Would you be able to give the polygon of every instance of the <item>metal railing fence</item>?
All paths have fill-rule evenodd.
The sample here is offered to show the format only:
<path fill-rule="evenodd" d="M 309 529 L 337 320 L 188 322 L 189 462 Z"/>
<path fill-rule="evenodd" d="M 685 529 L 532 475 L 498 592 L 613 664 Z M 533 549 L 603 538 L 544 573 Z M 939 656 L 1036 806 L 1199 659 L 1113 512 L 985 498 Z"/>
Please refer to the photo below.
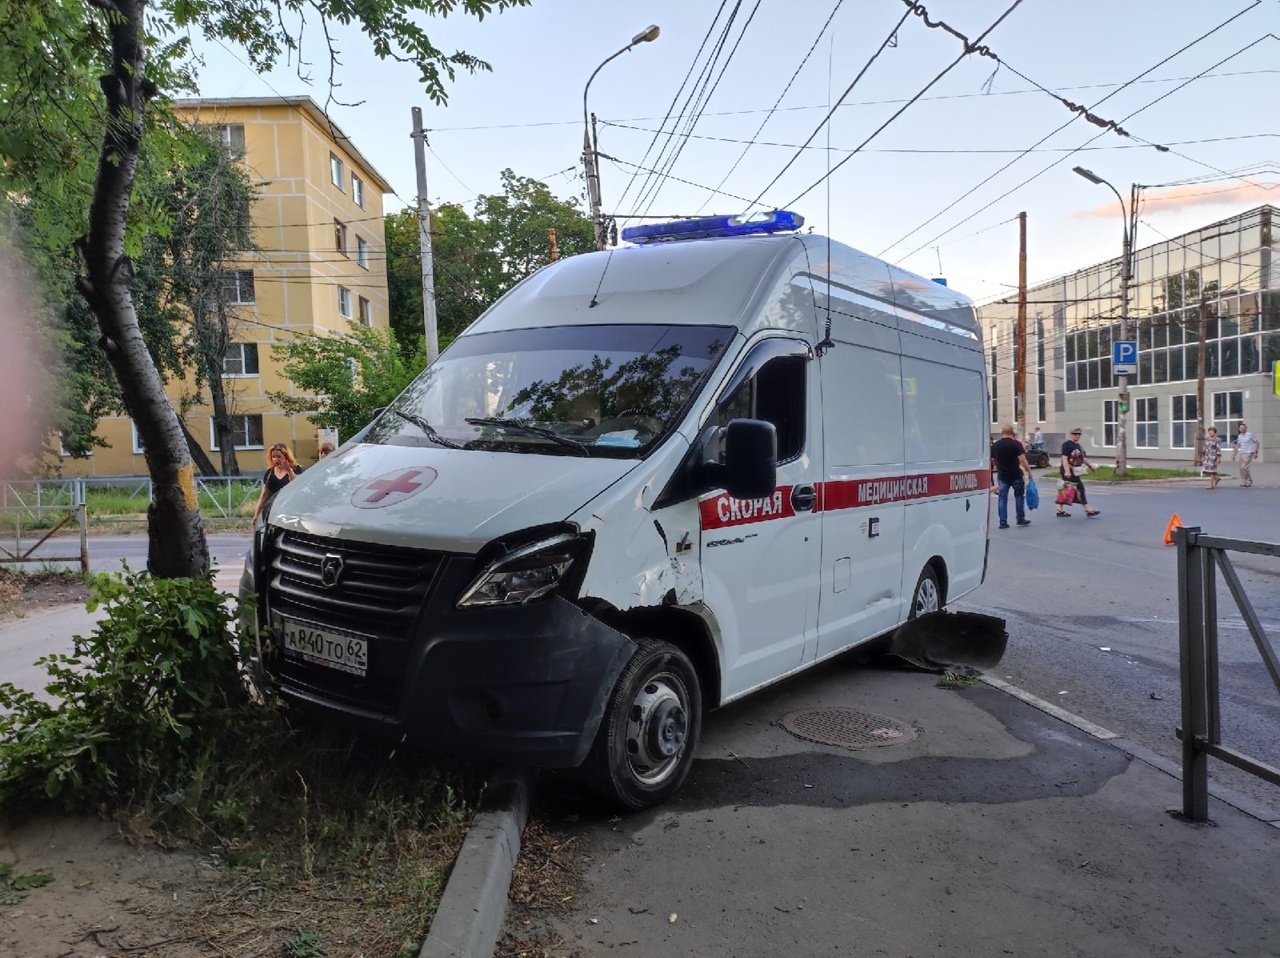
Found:
<path fill-rule="evenodd" d="M 0 566 L 10 563 L 78 561 L 82 572 L 89 572 L 86 508 L 82 501 L 72 505 L 25 505 L 0 511 L 1 515 L 13 515 L 13 540 L 11 549 L 8 541 L 0 542 Z M 77 525 L 79 551 L 76 555 L 48 554 L 35 555 L 36 551 L 56 533 L 73 522 Z M 51 516 L 63 512 L 62 517 L 32 542 L 24 545 L 23 517 Z"/>
<path fill-rule="evenodd" d="M 70 507 L 89 503 L 91 491 L 110 490 L 128 500 L 140 502 L 142 512 L 151 499 L 152 486 L 150 477 L 79 477 L 77 478 L 30 480 L 0 480 L 0 511 L 20 510 L 32 518 L 48 507 Z M 225 519 L 244 514 L 248 504 L 255 502 L 261 491 L 261 480 L 255 476 L 211 476 L 196 478 L 197 493 L 203 509 Z"/>
<path fill-rule="evenodd" d="M 1182 726 L 1175 731 L 1182 744 L 1183 815 L 1194 822 L 1208 820 L 1208 758 L 1213 757 L 1279 786 L 1280 769 L 1222 743 L 1216 575 L 1221 574 L 1277 690 L 1280 694 L 1280 658 L 1245 592 L 1228 552 L 1280 557 L 1280 543 L 1257 542 L 1204 535 L 1198 527 L 1175 528 L 1179 598 L 1179 630 Z"/>

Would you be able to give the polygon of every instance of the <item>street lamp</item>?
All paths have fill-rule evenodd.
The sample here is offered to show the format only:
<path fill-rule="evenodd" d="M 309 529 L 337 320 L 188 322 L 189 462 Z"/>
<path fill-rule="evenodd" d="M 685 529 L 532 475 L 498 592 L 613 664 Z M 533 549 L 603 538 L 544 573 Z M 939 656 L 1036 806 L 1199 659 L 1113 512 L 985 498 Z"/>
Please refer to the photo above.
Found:
<path fill-rule="evenodd" d="M 1134 225 L 1130 218 L 1136 218 L 1136 195 L 1131 198 L 1130 209 L 1126 210 L 1124 199 L 1112 184 L 1085 168 L 1076 165 L 1072 171 L 1096 185 L 1105 185 L 1116 195 L 1121 207 L 1123 219 L 1123 248 L 1121 272 L 1121 298 L 1120 341 L 1129 341 L 1129 288 L 1132 278 L 1132 252 Z M 1129 402 L 1128 373 L 1120 373 L 1117 409 L 1116 461 L 1115 474 L 1122 477 L 1127 471 L 1127 438 L 1126 425 Z"/>
<path fill-rule="evenodd" d="M 601 217 L 601 205 L 597 145 L 594 141 L 588 111 L 587 100 L 589 88 L 595 77 L 606 64 L 641 43 L 653 41 L 658 37 L 660 31 L 658 25 L 651 25 L 635 36 L 629 44 L 606 59 L 597 67 L 588 80 L 583 95 L 584 128 L 583 159 L 587 178 L 588 194 L 597 249 L 604 249 L 606 245 L 606 229 Z"/>

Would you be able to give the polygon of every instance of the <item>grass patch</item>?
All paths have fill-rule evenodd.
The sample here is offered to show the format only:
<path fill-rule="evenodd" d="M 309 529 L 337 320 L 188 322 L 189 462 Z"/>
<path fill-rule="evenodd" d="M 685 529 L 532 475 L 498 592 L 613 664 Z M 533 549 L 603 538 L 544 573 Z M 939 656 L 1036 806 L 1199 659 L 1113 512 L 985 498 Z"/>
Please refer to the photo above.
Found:
<path fill-rule="evenodd" d="M 1128 466 L 1123 476 L 1116 475 L 1114 467 L 1107 466 L 1091 469 L 1085 476 L 1086 481 L 1107 482 L 1115 482 L 1136 481 L 1171 478 L 1195 478 L 1200 474 L 1196 470 L 1138 467 Z"/>

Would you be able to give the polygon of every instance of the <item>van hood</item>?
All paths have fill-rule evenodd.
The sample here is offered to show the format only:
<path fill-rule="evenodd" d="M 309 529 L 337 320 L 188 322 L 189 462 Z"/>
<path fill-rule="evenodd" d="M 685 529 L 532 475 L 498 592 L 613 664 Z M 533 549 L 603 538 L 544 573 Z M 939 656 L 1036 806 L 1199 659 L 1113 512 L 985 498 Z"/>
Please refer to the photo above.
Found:
<path fill-rule="evenodd" d="M 520 454 L 389 445 L 355 444 L 325 458 L 281 490 L 270 507 L 269 523 L 309 534 L 390 545 L 473 554 L 495 537 L 529 527 L 563 520 L 636 466 L 639 460 L 593 459 L 570 455 Z"/>

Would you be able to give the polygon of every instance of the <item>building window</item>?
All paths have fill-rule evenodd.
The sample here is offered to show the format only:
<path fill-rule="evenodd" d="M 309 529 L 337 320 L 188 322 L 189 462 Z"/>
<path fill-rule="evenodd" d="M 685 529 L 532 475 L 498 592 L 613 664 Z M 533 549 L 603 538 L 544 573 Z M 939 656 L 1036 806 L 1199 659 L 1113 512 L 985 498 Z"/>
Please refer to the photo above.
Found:
<path fill-rule="evenodd" d="M 1194 448 L 1196 428 L 1198 419 L 1197 398 L 1194 394 L 1172 396 L 1171 433 L 1171 447 L 1176 448 Z"/>
<path fill-rule="evenodd" d="M 344 255 L 348 255 L 348 228 L 343 222 L 335 218 L 334 223 L 335 247 L 337 251 Z"/>
<path fill-rule="evenodd" d="M 362 236 L 356 235 L 356 256 L 358 264 L 365 269 L 369 269 L 369 244 Z"/>
<path fill-rule="evenodd" d="M 1136 403 L 1136 446 L 1140 448 L 1158 448 L 1159 443 L 1158 400 L 1155 396 L 1147 398 L 1139 398 Z"/>
<path fill-rule="evenodd" d="M 345 170 L 343 161 L 335 154 L 331 152 L 330 159 L 331 183 L 341 190 L 345 190 Z"/>
<path fill-rule="evenodd" d="M 230 433 L 233 448 L 237 450 L 246 449 L 259 449 L 263 447 L 262 416 L 258 414 L 248 415 L 232 416 Z M 210 421 L 210 447 L 212 451 L 220 451 L 217 432 L 211 416 Z"/>
<path fill-rule="evenodd" d="M 358 299 L 359 318 L 362 323 L 371 328 L 373 324 L 371 303 L 368 298 L 361 296 Z"/>
<path fill-rule="evenodd" d="M 352 304 L 351 291 L 347 288 L 343 286 L 338 286 L 338 303 L 340 316 L 350 319 L 352 316 Z"/>
<path fill-rule="evenodd" d="M 358 207 L 365 208 L 364 187 L 364 181 L 353 172 L 351 176 L 352 197 Z"/>
<path fill-rule="evenodd" d="M 217 132 L 221 142 L 231 155 L 237 158 L 242 158 L 245 154 L 245 129 L 243 124 L 225 124 L 217 126 Z"/>
<path fill-rule="evenodd" d="M 254 274 L 252 270 L 236 270 L 222 273 L 221 278 L 221 294 L 224 303 L 235 305 L 251 304 L 255 302 Z"/>
<path fill-rule="evenodd" d="M 1068 392 L 1111 387 L 1113 380 L 1111 366 L 1111 344 L 1113 339 L 1118 337 L 1118 326 L 1108 326 L 1100 328 L 1084 329 L 1065 335 L 1066 388 Z"/>
<path fill-rule="evenodd" d="M 228 377 L 243 376 L 254 376 L 259 374 L 258 343 L 232 343 L 228 347 L 223 359 L 223 375 Z"/>
<path fill-rule="evenodd" d="M 1237 434 L 1237 427 L 1243 419 L 1243 391 L 1215 392 L 1212 397 L 1213 413 L 1213 425 L 1217 428 L 1219 437 L 1227 443 L 1233 442 Z"/>
<path fill-rule="evenodd" d="M 136 424 L 131 422 L 132 446 L 132 452 L 135 454 L 145 454 L 145 448 L 137 429 Z"/>
<path fill-rule="evenodd" d="M 1103 404 L 1103 436 L 1102 447 L 1113 447 L 1117 446 L 1118 424 L 1118 402 L 1114 400 L 1105 400 Z"/>

